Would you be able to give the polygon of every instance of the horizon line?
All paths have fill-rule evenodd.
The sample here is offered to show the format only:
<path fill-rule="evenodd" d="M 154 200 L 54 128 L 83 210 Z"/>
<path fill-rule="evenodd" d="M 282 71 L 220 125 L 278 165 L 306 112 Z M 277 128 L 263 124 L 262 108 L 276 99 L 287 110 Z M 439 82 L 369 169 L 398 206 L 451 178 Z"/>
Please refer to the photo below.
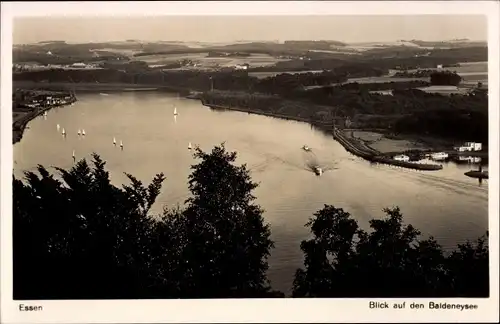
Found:
<path fill-rule="evenodd" d="M 182 40 L 152 40 L 130 39 L 122 39 L 99 41 L 80 41 L 78 42 L 61 39 L 49 39 L 36 42 L 26 43 L 12 43 L 12 45 L 35 45 L 44 43 L 63 42 L 67 44 L 88 44 L 128 42 L 153 43 L 167 42 L 168 43 L 203 43 L 207 44 L 228 43 L 283 43 L 286 41 L 319 42 L 323 41 L 330 42 L 340 42 L 349 45 L 354 44 L 377 43 L 390 43 L 405 42 L 420 41 L 437 43 L 442 42 L 464 41 L 465 42 L 483 42 L 488 43 L 488 39 L 472 39 L 465 37 L 457 37 L 450 39 L 435 40 L 415 39 L 378 40 L 368 41 L 358 41 L 352 42 L 334 39 L 292 39 L 274 40 L 252 39 L 248 39 L 221 41 Z"/>

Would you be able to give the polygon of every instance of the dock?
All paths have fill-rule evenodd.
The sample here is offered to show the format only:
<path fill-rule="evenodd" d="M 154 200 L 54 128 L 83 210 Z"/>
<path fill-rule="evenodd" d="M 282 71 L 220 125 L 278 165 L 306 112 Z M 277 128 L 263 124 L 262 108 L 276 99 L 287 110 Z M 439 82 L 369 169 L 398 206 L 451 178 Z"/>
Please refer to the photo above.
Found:
<path fill-rule="evenodd" d="M 442 165 L 434 164 L 429 164 L 415 163 L 402 161 L 398 161 L 383 155 L 379 153 L 375 150 L 367 146 L 363 143 L 356 141 L 347 139 L 340 130 L 334 128 L 333 133 L 334 139 L 338 142 L 349 152 L 370 162 L 391 165 L 411 169 L 425 171 L 434 171 L 443 169 Z"/>

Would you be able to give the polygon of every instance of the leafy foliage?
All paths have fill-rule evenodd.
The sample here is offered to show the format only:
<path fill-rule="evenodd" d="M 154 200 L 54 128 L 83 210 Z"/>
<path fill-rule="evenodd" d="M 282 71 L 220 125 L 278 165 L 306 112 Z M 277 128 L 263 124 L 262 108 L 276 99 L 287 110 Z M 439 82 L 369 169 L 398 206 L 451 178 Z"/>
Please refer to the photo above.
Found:
<path fill-rule="evenodd" d="M 176 241 L 180 246 L 179 262 L 184 261 L 179 272 L 184 278 L 176 281 L 180 282 L 179 292 L 182 297 L 200 298 L 213 297 L 223 298 L 254 297 L 265 297 L 274 296 L 279 293 L 271 291 L 265 274 L 268 267 L 266 260 L 273 245 L 270 236 L 269 226 L 264 223 L 262 215 L 263 211 L 259 206 L 252 203 L 255 198 L 251 192 L 258 186 L 251 179 L 245 165 L 237 167 L 233 165 L 236 158 L 236 152 L 226 152 L 224 144 L 214 148 L 210 154 L 196 148 L 194 156 L 202 161 L 198 164 L 191 167 L 193 171 L 189 178 L 189 186 L 192 196 L 186 200 L 186 208 L 182 213 L 167 211 L 164 218 L 171 228 L 175 228 Z"/>
<path fill-rule="evenodd" d="M 443 71 L 441 72 L 436 72 L 431 74 L 430 76 L 430 80 L 433 86 L 434 85 L 449 85 L 458 86 L 462 80 L 461 76 L 454 72 L 447 71 Z"/>
<path fill-rule="evenodd" d="M 93 155 L 93 169 L 83 160 L 79 162 L 69 171 L 58 169 L 63 181 L 57 180 L 42 166 L 38 167 L 39 176 L 31 172 L 26 173 L 27 185 L 15 179 L 13 184 L 14 196 L 13 230 L 14 246 L 14 298 L 32 299 L 85 298 L 113 298 L 122 297 L 129 298 L 145 294 L 155 275 L 149 267 L 151 239 L 154 222 L 146 214 L 159 193 L 164 178 L 163 174 L 158 174 L 146 189 L 140 181 L 129 175 L 132 184 L 121 189 L 112 185 L 104 168 L 105 163 L 98 156 Z"/>
<path fill-rule="evenodd" d="M 442 249 L 432 237 L 425 240 L 418 239 L 420 232 L 412 226 L 403 224 L 403 218 L 399 208 L 385 209 L 386 219 L 371 219 L 370 226 L 373 231 L 368 233 L 358 227 L 357 223 L 347 211 L 326 204 L 306 225 L 311 231 L 313 238 L 302 242 L 301 248 L 305 256 L 304 261 L 305 269 L 298 269 L 295 276 L 293 292 L 294 297 L 458 297 L 489 297 L 488 261 L 489 259 L 486 238 L 480 238 L 476 245 L 469 243 L 459 246 L 458 250 L 446 257 Z"/>
<path fill-rule="evenodd" d="M 280 292 L 271 292 L 265 274 L 267 267 L 266 259 L 272 246 L 269 227 L 263 223 L 261 207 L 252 203 L 254 199 L 251 192 L 257 185 L 251 181 L 245 166 L 233 166 L 237 154 L 226 152 L 222 145 L 208 154 L 196 149 L 196 157 L 202 161 L 194 167 L 189 183 L 192 194 L 184 210 L 165 210 L 164 214 L 155 218 L 148 214 L 159 193 L 165 176 L 159 173 L 147 187 L 128 173 L 130 184 L 119 188 L 111 184 L 103 161 L 94 153 L 92 168 L 83 159 L 70 170 L 57 169 L 63 180 L 58 180 L 42 166 L 38 167 L 39 176 L 32 172 L 26 172 L 26 184 L 13 178 L 14 299 L 83 299 L 156 298 L 261 297 L 281 296 Z"/>

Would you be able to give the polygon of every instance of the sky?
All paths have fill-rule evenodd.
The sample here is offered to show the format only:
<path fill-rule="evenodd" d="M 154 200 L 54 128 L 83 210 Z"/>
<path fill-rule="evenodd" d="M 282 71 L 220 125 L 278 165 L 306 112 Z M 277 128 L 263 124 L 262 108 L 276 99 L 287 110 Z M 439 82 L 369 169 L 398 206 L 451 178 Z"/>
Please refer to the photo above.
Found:
<path fill-rule="evenodd" d="M 13 44 L 23 44 L 51 40 L 62 40 L 70 42 L 100 42 L 133 39 L 145 41 L 226 42 L 242 40 L 264 41 L 303 40 L 335 40 L 347 42 L 375 42 L 417 39 L 430 41 L 466 38 L 473 40 L 487 40 L 487 20 L 485 16 L 462 15 L 368 16 L 344 16 L 166 16 L 118 18 L 110 17 L 41 17 L 15 18 L 13 25 Z"/>

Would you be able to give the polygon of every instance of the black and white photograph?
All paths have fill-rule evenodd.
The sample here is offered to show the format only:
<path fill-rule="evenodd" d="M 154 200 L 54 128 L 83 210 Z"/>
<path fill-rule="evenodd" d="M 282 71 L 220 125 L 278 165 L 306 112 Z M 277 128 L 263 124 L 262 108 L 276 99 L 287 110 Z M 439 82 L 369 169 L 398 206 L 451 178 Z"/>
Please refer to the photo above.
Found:
<path fill-rule="evenodd" d="M 493 59 L 498 70 L 498 41 L 491 44 L 490 15 L 471 12 L 430 14 L 418 10 L 404 14 L 380 13 L 346 13 L 286 14 L 287 2 L 274 3 L 284 11 L 280 14 L 222 13 L 225 3 L 212 3 L 221 13 L 171 13 L 112 15 L 113 3 L 105 2 L 104 14 L 70 14 L 24 15 L 19 8 L 11 18 L 9 60 L 5 64 L 2 44 L 2 81 L 9 75 L 9 86 L 2 82 L 2 144 L 2 222 L 9 217 L 9 228 L 2 228 L 2 253 L 6 248 L 4 234 L 9 234 L 10 296 L 4 295 L 6 282 L 2 275 L 2 296 L 12 300 L 16 315 L 43 313 L 44 302 L 67 301 L 197 300 L 232 299 L 277 300 L 364 299 L 364 304 L 351 311 L 360 313 L 389 307 L 410 312 L 410 301 L 431 309 L 446 309 L 455 316 L 472 312 L 479 302 L 498 298 L 498 263 L 498 201 L 492 202 L 498 195 L 498 113 L 488 110 L 493 96 L 498 110 L 498 71 L 490 70 Z M 496 252 L 492 262 L 489 251 L 492 243 Z M 258 1 L 243 8 L 264 7 Z M 9 213 L 4 198 L 9 195 Z"/>

